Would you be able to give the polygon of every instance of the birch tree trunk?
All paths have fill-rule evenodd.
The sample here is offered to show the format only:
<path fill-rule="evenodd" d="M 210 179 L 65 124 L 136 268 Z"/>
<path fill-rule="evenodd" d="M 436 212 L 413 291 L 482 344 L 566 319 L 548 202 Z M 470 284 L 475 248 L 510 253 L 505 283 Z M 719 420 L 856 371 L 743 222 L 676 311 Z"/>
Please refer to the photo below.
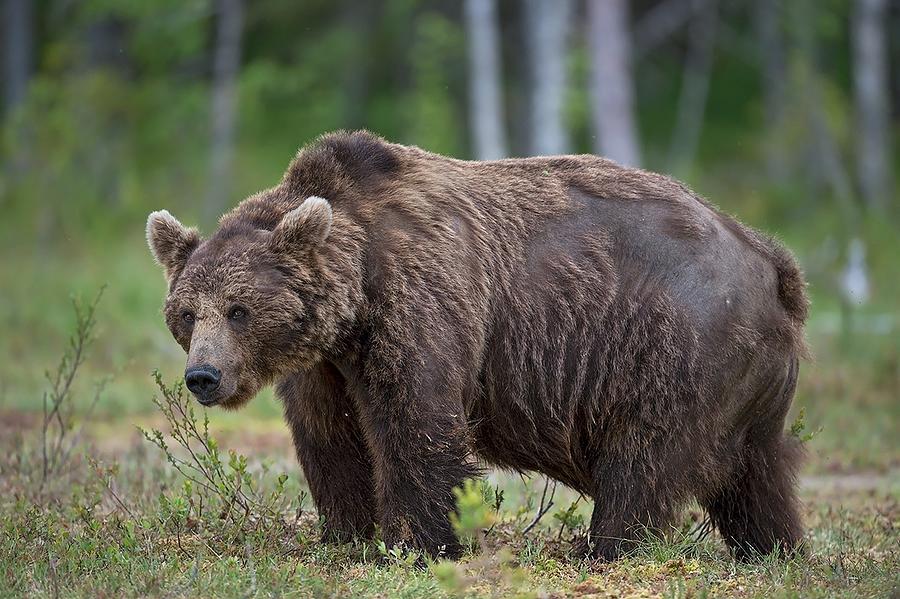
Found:
<path fill-rule="evenodd" d="M 807 145 L 808 169 L 814 185 L 824 184 L 832 193 L 841 211 L 848 230 L 856 229 L 858 222 L 858 208 L 854 203 L 850 176 L 840 153 L 840 149 L 828 122 L 825 106 L 825 95 L 822 88 L 818 41 L 815 26 L 815 7 L 812 0 L 792 0 L 788 7 L 791 13 L 791 28 L 796 46 L 798 79 L 795 83 L 796 102 L 802 102 L 808 125 Z M 819 201 L 820 191 L 813 190 L 812 199 Z"/>
<path fill-rule="evenodd" d="M 784 36 L 782 31 L 783 13 L 782 0 L 757 0 L 756 9 L 759 54 L 761 67 L 763 97 L 766 128 L 766 171 L 768 176 L 776 182 L 785 182 L 788 173 L 786 152 L 782 139 L 786 110 L 786 80 L 787 82 Z"/>
<path fill-rule="evenodd" d="M 595 152 L 625 165 L 640 166 L 641 159 L 634 113 L 634 86 L 629 25 L 628 0 L 587 0 L 587 14 L 588 40 L 591 57 L 590 89 L 592 101 L 592 116 L 595 139 Z"/>
<path fill-rule="evenodd" d="M 16 107 L 25 97 L 32 66 L 32 46 L 33 42 L 32 19 L 32 0 L 4 0 L 4 12 L 3 16 L 4 30 L 3 52 L 4 56 L 4 104 L 7 111 Z"/>
<path fill-rule="evenodd" d="M 853 71 L 857 128 L 856 147 L 856 167 L 863 199 L 869 209 L 880 210 L 885 206 L 891 194 L 890 110 L 888 80 L 887 40 L 885 29 L 888 19 L 888 0 L 855 0 L 852 40 L 853 50 Z"/>
<path fill-rule="evenodd" d="M 696 6 L 693 0 L 662 0 L 647 11 L 633 27 L 632 36 L 632 52 L 633 60 L 639 60 L 644 56 L 654 51 L 685 25 L 693 15 Z"/>
<path fill-rule="evenodd" d="M 496 13 L 496 0 L 466 0 L 464 7 L 465 26 L 468 41 L 470 86 L 469 95 L 470 126 L 473 144 L 474 156 L 480 160 L 498 159 L 507 156 L 502 91 L 502 79 L 500 63 L 500 53 L 499 28 Z"/>
<path fill-rule="evenodd" d="M 716 0 L 692 0 L 695 9 L 688 34 L 689 46 L 685 61 L 675 126 L 669 152 L 669 160 L 670 170 L 688 169 L 694 162 L 702 129 L 714 57 L 716 27 L 718 18 Z"/>
<path fill-rule="evenodd" d="M 222 213 L 232 186 L 231 173 L 233 160 L 236 123 L 236 82 L 240 66 L 241 48 L 241 34 L 243 26 L 243 11 L 242 0 L 217 0 L 217 22 L 213 64 L 213 83 L 211 109 L 211 160 L 209 193 L 205 207 L 205 215 L 207 222 L 214 220 Z"/>
<path fill-rule="evenodd" d="M 566 58 L 572 8 L 572 0 L 525 0 L 525 37 L 529 52 L 529 67 L 531 83 L 530 125 L 531 137 L 528 151 L 533 155 L 551 155 L 567 153 L 570 143 L 564 120 L 564 103 L 568 80 Z"/>

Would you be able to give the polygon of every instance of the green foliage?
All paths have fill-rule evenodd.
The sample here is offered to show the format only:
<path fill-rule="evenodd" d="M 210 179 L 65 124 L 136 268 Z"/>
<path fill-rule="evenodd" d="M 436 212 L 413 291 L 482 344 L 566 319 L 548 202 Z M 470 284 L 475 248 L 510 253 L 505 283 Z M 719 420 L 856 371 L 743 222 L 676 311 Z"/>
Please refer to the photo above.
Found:
<path fill-rule="evenodd" d="M 799 440 L 800 442 L 805 443 L 812 439 L 823 430 L 822 427 L 810 432 L 805 432 L 807 427 L 805 419 L 805 408 L 801 407 L 798 411 L 796 417 L 789 430 L 789 434 Z"/>
<path fill-rule="evenodd" d="M 451 90 L 460 88 L 464 80 L 460 71 L 451 67 L 465 63 L 464 41 L 457 25 L 438 13 L 426 13 L 417 17 L 414 24 L 415 32 L 411 50 L 411 69 L 413 86 L 409 94 L 410 118 L 408 132 L 404 137 L 406 141 L 443 154 L 461 157 L 465 155 L 461 133 L 464 129 L 465 118 L 460 109 L 459 97 L 451 94 Z M 452 79 L 455 74 L 458 78 Z"/>
<path fill-rule="evenodd" d="M 572 532 L 576 532 L 584 526 L 585 520 L 583 515 L 577 509 L 582 498 L 580 495 L 575 501 L 571 502 L 567 508 L 559 510 L 553 514 L 553 518 L 560 523 L 560 529 L 559 536 L 561 537 L 564 531 L 568 530 Z"/>
<path fill-rule="evenodd" d="M 404 569 L 412 568 L 419 563 L 422 557 L 418 552 L 412 551 L 403 546 L 395 546 L 388 548 L 386 544 L 382 539 L 377 542 L 378 553 L 385 559 L 387 563 L 399 568 Z"/>
<path fill-rule="evenodd" d="M 454 489 L 454 494 L 457 500 L 457 510 L 450 513 L 450 519 L 455 531 L 462 537 L 477 538 L 488 528 L 494 524 L 497 514 L 485 498 L 494 496 L 494 492 L 482 480 L 465 480 L 463 487 Z"/>
<path fill-rule="evenodd" d="M 198 204 L 208 188 L 209 106 L 216 14 L 209 2 L 91 0 L 75 4 L 52 0 L 39 6 L 35 31 L 39 59 L 24 103 L 4 116 L 0 130 L 0 153 L 8 167 L 0 170 L 0 197 L 7 215 L 0 231 L 16 241 L 37 235 L 42 243 L 97 234 L 110 235 L 164 204 L 193 219 L 201 214 Z M 273 183 L 298 147 L 322 132 L 338 128 L 366 126 L 389 137 L 459 157 L 468 157 L 468 55 L 459 6 L 428 0 L 386 0 L 352 7 L 320 0 L 287 4 L 265 0 L 245 4 L 238 92 L 238 139 L 231 201 Z M 732 188 L 736 179 L 764 192 L 761 221 L 775 215 L 779 224 L 800 228 L 811 211 L 840 212 L 846 208 L 802 174 L 810 138 L 808 89 L 813 77 L 822 89 L 823 112 L 842 155 L 852 152 L 852 93 L 847 29 L 835 25 L 847 22 L 851 4 L 836 0 L 820 7 L 808 23 L 792 4 L 782 15 L 788 50 L 784 126 L 778 131 L 766 130 L 759 65 L 742 50 L 754 42 L 749 12 L 731 11 L 722 16 L 731 32 L 748 32 L 744 38 L 718 45 L 697 165 L 685 174 L 699 189 Z M 650 168 L 665 170 L 682 69 L 681 38 L 676 34 L 661 51 L 642 56 L 635 64 L 641 132 Z M 527 71 L 521 64 L 531 51 L 517 33 L 522 7 L 505 6 L 502 27 L 504 81 L 512 154 L 520 154 L 526 145 Z M 574 35 L 570 45 L 566 117 L 576 153 L 594 150 L 588 89 L 589 53 L 583 38 Z M 765 171 L 765 149 L 774 138 L 783 150 L 793 179 L 772 185 Z M 820 62 L 818 75 L 797 41 L 802 33 L 816 40 Z M 718 201 L 731 202 L 724 192 Z"/>

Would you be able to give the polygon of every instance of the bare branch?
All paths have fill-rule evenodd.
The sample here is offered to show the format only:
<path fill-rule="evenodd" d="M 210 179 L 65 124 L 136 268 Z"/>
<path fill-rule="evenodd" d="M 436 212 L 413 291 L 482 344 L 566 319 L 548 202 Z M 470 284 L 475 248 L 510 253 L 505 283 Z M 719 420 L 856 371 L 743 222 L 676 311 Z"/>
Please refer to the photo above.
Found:
<path fill-rule="evenodd" d="M 523 534 L 528 534 L 540 521 L 543 517 L 552 507 L 554 505 L 553 500 L 557 486 L 556 480 L 552 481 L 552 487 L 550 491 L 549 501 L 547 495 L 548 488 L 551 484 L 551 479 L 545 477 L 545 481 L 543 489 L 540 503 L 537 514 L 531 523 L 523 530 Z"/>

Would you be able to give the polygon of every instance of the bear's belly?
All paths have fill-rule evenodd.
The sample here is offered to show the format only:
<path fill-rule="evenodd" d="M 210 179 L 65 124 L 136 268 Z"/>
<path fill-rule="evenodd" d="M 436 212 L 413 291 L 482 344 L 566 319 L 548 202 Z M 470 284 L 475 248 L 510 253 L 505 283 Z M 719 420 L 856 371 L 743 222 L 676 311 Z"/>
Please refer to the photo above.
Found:
<path fill-rule="evenodd" d="M 698 345 L 696 333 L 665 296 L 647 296 L 642 303 L 617 296 L 604 304 L 583 300 L 578 304 L 545 298 L 547 302 L 510 307 L 489 342 L 480 379 L 480 395 L 468 411 L 478 454 L 487 461 L 509 469 L 540 471 L 584 493 L 590 493 L 591 471 L 606 452 L 624 439 L 652 435 L 658 426 L 668 427 L 702 405 L 697 376 Z"/>

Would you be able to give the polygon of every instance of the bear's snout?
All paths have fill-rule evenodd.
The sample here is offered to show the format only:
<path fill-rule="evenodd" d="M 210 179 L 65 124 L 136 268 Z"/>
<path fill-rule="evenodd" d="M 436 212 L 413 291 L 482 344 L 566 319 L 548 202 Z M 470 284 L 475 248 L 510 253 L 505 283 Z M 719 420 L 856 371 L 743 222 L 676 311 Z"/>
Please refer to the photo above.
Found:
<path fill-rule="evenodd" d="M 203 366 L 188 368 L 185 373 L 185 383 L 188 388 L 197 398 L 203 405 L 211 405 L 216 402 L 211 395 L 218 389 L 221 379 L 221 371 L 209 365 L 203 365 Z"/>

